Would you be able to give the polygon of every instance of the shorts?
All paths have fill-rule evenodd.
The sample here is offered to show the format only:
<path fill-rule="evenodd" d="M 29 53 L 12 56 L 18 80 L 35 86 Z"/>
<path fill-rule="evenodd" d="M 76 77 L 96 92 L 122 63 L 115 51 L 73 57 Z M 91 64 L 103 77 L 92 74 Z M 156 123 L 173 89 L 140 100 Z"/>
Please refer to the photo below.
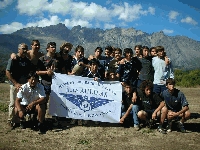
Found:
<path fill-rule="evenodd" d="M 32 106 L 34 107 L 30 110 L 26 110 L 26 107 L 29 105 L 20 105 L 24 108 L 25 112 L 24 110 L 24 116 L 27 114 L 35 114 L 36 112 L 36 106 Z"/>

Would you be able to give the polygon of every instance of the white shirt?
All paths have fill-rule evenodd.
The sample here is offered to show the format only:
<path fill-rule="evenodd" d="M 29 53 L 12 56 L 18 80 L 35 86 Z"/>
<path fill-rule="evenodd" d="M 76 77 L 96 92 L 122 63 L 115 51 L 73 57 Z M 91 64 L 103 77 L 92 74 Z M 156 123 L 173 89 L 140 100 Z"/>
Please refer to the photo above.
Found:
<path fill-rule="evenodd" d="M 23 99 L 21 100 L 23 101 L 19 103 L 22 105 L 27 105 L 29 104 L 33 101 L 43 97 L 46 97 L 45 91 L 43 85 L 42 85 L 39 83 L 38 82 L 34 89 L 31 88 L 29 84 L 29 82 L 25 83 L 27 84 L 23 84 L 17 94 L 17 98 Z"/>
<path fill-rule="evenodd" d="M 154 79 L 153 84 L 164 85 L 166 83 L 166 79 L 170 78 L 174 78 L 173 70 L 171 62 L 170 63 L 169 65 L 166 65 L 165 61 L 161 59 L 157 56 L 158 57 L 153 57 L 152 62 L 152 64 L 154 68 Z"/>

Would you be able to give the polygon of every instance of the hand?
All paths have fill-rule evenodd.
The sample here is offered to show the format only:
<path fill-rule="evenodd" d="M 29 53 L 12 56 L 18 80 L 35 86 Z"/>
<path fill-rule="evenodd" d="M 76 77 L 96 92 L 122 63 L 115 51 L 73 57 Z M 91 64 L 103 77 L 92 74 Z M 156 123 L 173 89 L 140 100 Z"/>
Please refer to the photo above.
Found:
<path fill-rule="evenodd" d="M 171 119 L 178 116 L 179 115 L 175 112 L 170 111 L 169 113 L 168 111 L 168 118 Z"/>
<path fill-rule="evenodd" d="M 47 75 L 49 76 L 53 76 L 54 74 L 52 70 L 51 69 L 47 69 Z"/>
<path fill-rule="evenodd" d="M 124 87 L 125 86 L 125 82 L 121 82 L 121 85 Z"/>
<path fill-rule="evenodd" d="M 27 111 L 29 111 L 33 108 L 34 104 L 33 102 L 29 104 L 26 108 Z"/>
<path fill-rule="evenodd" d="M 21 88 L 21 84 L 17 83 L 14 85 L 17 90 L 19 90 Z"/>
<path fill-rule="evenodd" d="M 137 98 L 136 94 L 133 93 L 132 102 L 135 103 L 136 103 Z"/>
<path fill-rule="evenodd" d="M 94 81 L 98 81 L 98 77 L 94 77 Z"/>
<path fill-rule="evenodd" d="M 152 115 L 152 119 L 155 120 L 157 115 L 156 115 L 155 111 Z"/>
<path fill-rule="evenodd" d="M 124 121 L 124 118 L 122 117 L 120 120 L 121 125 Z"/>

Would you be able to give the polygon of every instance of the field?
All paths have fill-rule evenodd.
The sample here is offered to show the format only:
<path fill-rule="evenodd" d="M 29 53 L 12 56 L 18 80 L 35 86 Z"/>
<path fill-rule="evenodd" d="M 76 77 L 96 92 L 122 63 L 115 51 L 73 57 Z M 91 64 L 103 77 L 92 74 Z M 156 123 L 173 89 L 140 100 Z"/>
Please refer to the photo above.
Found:
<path fill-rule="evenodd" d="M 102 149 L 111 150 L 120 150 L 122 149 L 127 150 L 131 149 L 138 150 L 166 150 L 171 149 L 176 150 L 181 149 L 186 150 L 196 150 L 200 149 L 200 88 L 178 88 L 185 93 L 186 98 L 188 99 L 190 110 L 192 114 L 191 119 L 186 122 L 185 127 L 188 133 L 180 133 L 175 130 L 167 134 L 163 134 L 159 133 L 154 129 L 143 128 L 139 131 L 135 131 L 133 127 L 125 128 L 118 124 L 102 123 L 98 125 L 91 123 L 87 126 L 70 126 L 68 121 L 65 119 L 61 119 L 60 122 L 63 128 L 62 129 L 53 127 L 51 127 L 51 116 L 46 115 L 49 129 L 45 134 L 41 134 L 28 128 L 26 129 L 15 128 L 14 130 L 11 130 L 6 123 L 8 114 L 7 110 L 7 106 L 9 102 L 9 84 L 0 83 L 0 149 L 2 150 L 25 149 L 23 150 L 41 149 L 48 150 L 65 149 L 69 150 L 80 149 L 92 149 L 98 150 Z"/>

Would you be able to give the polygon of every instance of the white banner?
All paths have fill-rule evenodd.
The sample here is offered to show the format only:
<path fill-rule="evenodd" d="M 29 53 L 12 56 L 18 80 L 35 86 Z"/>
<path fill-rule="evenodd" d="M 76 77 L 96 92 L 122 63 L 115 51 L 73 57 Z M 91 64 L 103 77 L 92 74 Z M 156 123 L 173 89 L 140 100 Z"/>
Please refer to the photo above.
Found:
<path fill-rule="evenodd" d="M 122 91 L 122 87 L 120 82 L 116 81 L 96 81 L 92 78 L 82 77 L 56 73 L 52 81 L 52 89 L 50 97 L 49 111 L 50 115 L 71 118 L 97 121 L 114 123 L 118 123 L 120 119 L 121 109 Z"/>

